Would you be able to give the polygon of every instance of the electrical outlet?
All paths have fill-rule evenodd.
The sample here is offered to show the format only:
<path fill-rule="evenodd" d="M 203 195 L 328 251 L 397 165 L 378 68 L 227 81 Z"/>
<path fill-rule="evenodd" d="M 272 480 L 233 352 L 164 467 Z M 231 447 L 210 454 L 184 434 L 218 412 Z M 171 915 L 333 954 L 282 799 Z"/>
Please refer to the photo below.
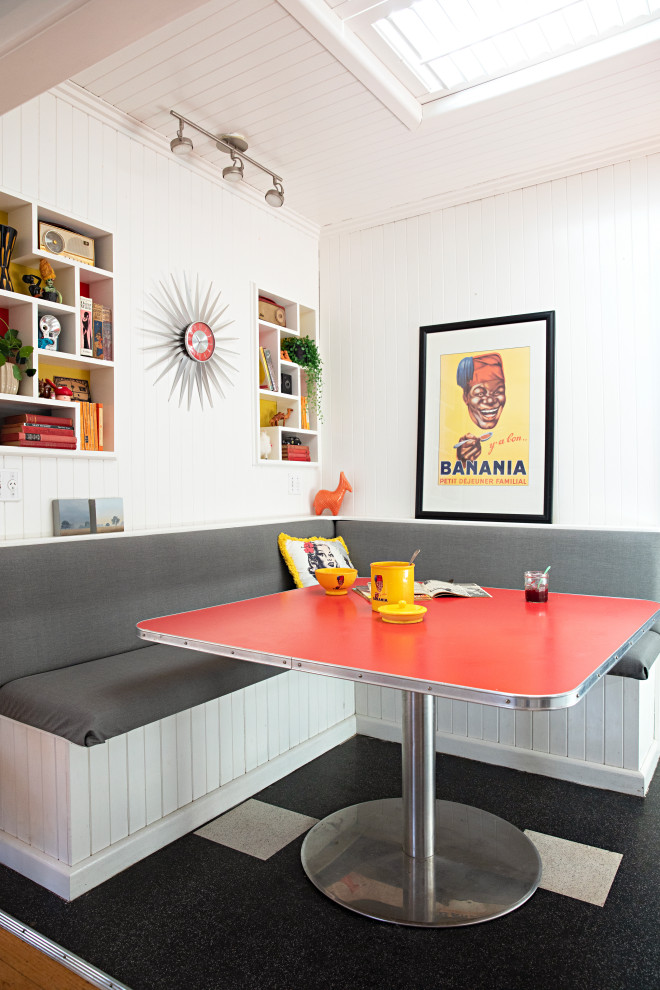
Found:
<path fill-rule="evenodd" d="M 0 469 L 0 501 L 18 501 L 22 499 L 21 471 L 18 469 Z"/>
<path fill-rule="evenodd" d="M 301 483 L 300 474 L 293 472 L 288 472 L 288 493 L 291 495 L 301 495 Z"/>

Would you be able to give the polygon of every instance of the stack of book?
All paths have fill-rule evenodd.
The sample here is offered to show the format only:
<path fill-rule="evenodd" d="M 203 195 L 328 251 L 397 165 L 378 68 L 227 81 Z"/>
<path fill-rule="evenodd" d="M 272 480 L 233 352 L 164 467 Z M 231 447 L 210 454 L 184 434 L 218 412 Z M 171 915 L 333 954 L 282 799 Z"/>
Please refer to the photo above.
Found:
<path fill-rule="evenodd" d="M 300 400 L 301 404 L 301 428 L 306 430 L 310 430 L 308 411 L 307 397 L 302 395 Z"/>
<path fill-rule="evenodd" d="M 304 445 L 288 444 L 282 444 L 282 459 L 290 461 L 304 461 L 308 462 L 311 460 L 309 447 Z"/>
<path fill-rule="evenodd" d="M 93 333 L 92 356 L 97 359 L 106 360 L 113 360 L 113 343 L 112 310 L 98 303 L 94 302 L 92 311 L 93 321 Z"/>
<path fill-rule="evenodd" d="M 80 425 L 81 427 L 80 450 L 103 450 L 103 403 L 83 402 L 80 403 Z"/>
<path fill-rule="evenodd" d="M 259 347 L 260 361 L 260 387 L 268 389 L 272 391 L 278 391 L 270 352 L 269 348 Z"/>
<path fill-rule="evenodd" d="M 51 416 L 46 413 L 24 413 L 4 418 L 0 427 L 0 444 L 12 446 L 45 448 L 76 449 L 77 444 L 72 418 Z"/>

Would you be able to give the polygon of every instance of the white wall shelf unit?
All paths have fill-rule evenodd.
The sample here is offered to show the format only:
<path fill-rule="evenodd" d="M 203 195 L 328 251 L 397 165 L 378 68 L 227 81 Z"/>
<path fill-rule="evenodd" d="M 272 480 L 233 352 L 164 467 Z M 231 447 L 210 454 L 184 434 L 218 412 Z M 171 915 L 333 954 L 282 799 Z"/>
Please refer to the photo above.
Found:
<path fill-rule="evenodd" d="M 90 298 L 95 303 L 113 310 L 113 237 L 111 233 L 46 208 L 35 202 L 22 199 L 0 190 L 0 224 L 7 224 L 17 230 L 16 242 L 10 260 L 9 271 L 14 291 L 0 290 L 0 315 L 18 332 L 23 344 L 33 346 L 32 365 L 37 371 L 35 376 L 22 378 L 17 395 L 0 392 L 0 424 L 6 417 L 27 413 L 39 413 L 70 418 L 76 431 L 77 445 L 75 450 L 41 447 L 24 447 L 0 444 L 0 454 L 40 455 L 84 457 L 113 457 L 115 449 L 114 361 L 96 358 L 81 354 L 81 295 Z M 70 378 L 80 378 L 89 379 L 91 402 L 103 404 L 103 450 L 80 450 L 81 402 L 39 398 L 39 380 L 57 374 Z M 40 220 L 94 240 L 94 264 L 88 264 L 39 248 L 39 226 Z M 28 273 L 39 274 L 39 262 L 46 258 L 55 272 L 55 286 L 62 296 L 62 303 L 31 296 L 22 276 Z M 39 347 L 39 319 L 46 314 L 55 315 L 61 326 L 56 349 Z M 0 334 L 7 329 L 0 323 Z"/>
<path fill-rule="evenodd" d="M 256 413 L 258 428 L 256 438 L 256 459 L 259 465 L 270 467 L 285 465 L 296 468 L 318 467 L 320 460 L 319 435 L 316 411 L 307 404 L 307 375 L 300 365 L 281 357 L 282 342 L 286 337 L 308 336 L 318 344 L 318 322 L 316 310 L 272 292 L 254 286 L 255 340 Z M 259 317 L 259 298 L 266 298 L 284 309 L 286 326 Z M 309 448 L 310 461 L 289 460 L 282 455 L 288 437 L 293 438 L 293 445 Z M 269 352 L 275 388 L 271 388 L 268 376 L 264 373 L 261 350 Z M 271 440 L 272 449 L 267 458 L 262 457 L 260 451 L 260 436 L 264 431 Z M 288 419 L 280 425 L 270 426 L 269 421 L 275 413 L 288 414 Z M 282 391 L 282 374 L 289 375 L 292 391 Z"/>

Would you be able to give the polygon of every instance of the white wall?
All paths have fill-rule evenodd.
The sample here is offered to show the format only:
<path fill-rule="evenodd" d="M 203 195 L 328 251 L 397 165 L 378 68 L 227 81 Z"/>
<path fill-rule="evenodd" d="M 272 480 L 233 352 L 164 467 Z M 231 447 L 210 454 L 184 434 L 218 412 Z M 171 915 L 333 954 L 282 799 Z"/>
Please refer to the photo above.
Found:
<path fill-rule="evenodd" d="M 32 456 L 0 456 L 0 466 L 22 468 L 24 500 L 15 506 L 0 502 L 0 541 L 52 535 L 51 501 L 55 498 L 123 495 L 127 530 L 164 529 L 236 519 L 307 514 L 319 481 L 317 468 L 301 470 L 301 495 L 287 495 L 287 469 L 254 466 L 254 375 L 251 312 L 251 282 L 315 308 L 318 302 L 318 233 L 316 227 L 290 214 L 267 207 L 261 198 L 232 189 L 213 168 L 179 162 L 170 152 L 168 143 L 136 122 L 70 86 L 53 91 L 0 118 L 0 188 L 115 233 L 116 457 L 112 459 Z M 202 412 L 196 397 L 191 412 L 167 400 L 172 376 L 152 387 L 159 370 L 145 370 L 154 357 L 141 349 L 151 341 L 140 330 L 147 291 L 157 291 L 157 279 L 185 270 L 221 290 L 234 322 L 239 372 L 236 388 Z"/>
<path fill-rule="evenodd" d="M 327 405 L 330 430 L 324 446 L 324 484 L 332 484 L 343 469 L 353 485 L 352 515 L 407 517 L 414 516 L 419 326 L 545 310 L 556 310 L 556 390 L 554 522 L 570 525 L 649 527 L 660 525 L 660 392 L 654 379 L 660 353 L 660 156 L 654 155 L 364 230 L 337 230 L 321 237 L 321 314 L 328 371 Z"/>

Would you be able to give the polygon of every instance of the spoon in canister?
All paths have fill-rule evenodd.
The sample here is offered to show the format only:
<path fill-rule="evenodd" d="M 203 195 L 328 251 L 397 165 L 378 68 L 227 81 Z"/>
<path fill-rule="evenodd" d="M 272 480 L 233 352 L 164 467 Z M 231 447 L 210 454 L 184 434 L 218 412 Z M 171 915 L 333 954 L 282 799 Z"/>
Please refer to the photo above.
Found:
<path fill-rule="evenodd" d="M 416 558 L 421 551 L 421 548 L 415 551 L 412 555 L 410 561 L 411 566 L 414 562 Z"/>

